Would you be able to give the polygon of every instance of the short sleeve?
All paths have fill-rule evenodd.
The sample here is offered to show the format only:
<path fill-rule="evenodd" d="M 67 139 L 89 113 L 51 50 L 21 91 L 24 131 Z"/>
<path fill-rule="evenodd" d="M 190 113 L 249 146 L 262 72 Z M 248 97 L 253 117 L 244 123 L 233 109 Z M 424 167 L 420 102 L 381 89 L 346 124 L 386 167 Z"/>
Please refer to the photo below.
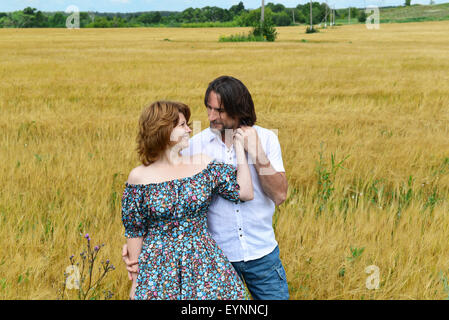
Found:
<path fill-rule="evenodd" d="M 284 165 L 283 167 L 283 162 L 280 144 L 276 134 L 273 132 L 269 132 L 268 137 L 266 154 L 274 170 L 278 172 L 285 172 Z"/>
<path fill-rule="evenodd" d="M 214 160 L 208 165 L 211 176 L 212 188 L 212 194 L 217 194 L 226 199 L 236 203 L 242 202 L 239 197 L 240 197 L 240 187 L 237 181 L 237 172 L 236 168 L 231 165 L 221 162 Z"/>
<path fill-rule="evenodd" d="M 146 220 L 144 212 L 143 203 L 143 191 L 141 187 L 137 185 L 126 184 L 125 187 L 122 198 L 122 221 L 125 228 L 125 237 L 132 238 L 143 237 L 146 231 Z"/>

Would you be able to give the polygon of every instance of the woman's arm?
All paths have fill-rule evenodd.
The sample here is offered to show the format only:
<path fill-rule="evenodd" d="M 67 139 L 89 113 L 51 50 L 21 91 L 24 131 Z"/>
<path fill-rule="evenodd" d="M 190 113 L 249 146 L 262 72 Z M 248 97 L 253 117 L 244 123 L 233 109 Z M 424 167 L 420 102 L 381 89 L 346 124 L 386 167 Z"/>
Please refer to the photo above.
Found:
<path fill-rule="evenodd" d="M 127 241 L 128 255 L 130 260 L 133 261 L 137 261 L 142 249 L 143 237 L 139 237 L 137 238 L 128 238 Z M 132 272 L 134 273 L 131 273 L 132 279 L 132 285 L 130 293 L 130 299 L 134 299 L 135 290 L 137 283 L 137 273 Z"/>
<path fill-rule="evenodd" d="M 236 129 L 234 136 L 234 146 L 236 154 L 237 166 L 237 182 L 240 187 L 240 200 L 249 201 L 254 199 L 254 194 L 252 180 L 244 148 L 243 140 L 242 129 Z"/>

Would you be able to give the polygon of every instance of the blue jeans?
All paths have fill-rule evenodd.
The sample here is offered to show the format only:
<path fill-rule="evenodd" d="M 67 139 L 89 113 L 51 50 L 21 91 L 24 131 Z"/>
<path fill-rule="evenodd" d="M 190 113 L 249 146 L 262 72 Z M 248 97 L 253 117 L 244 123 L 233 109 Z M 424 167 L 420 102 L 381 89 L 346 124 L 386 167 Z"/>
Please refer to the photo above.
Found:
<path fill-rule="evenodd" d="M 279 256 L 279 247 L 277 246 L 271 253 L 259 259 L 247 261 L 231 262 L 240 277 L 245 283 L 253 299 L 258 300 L 289 300 L 289 295 L 286 274 Z"/>

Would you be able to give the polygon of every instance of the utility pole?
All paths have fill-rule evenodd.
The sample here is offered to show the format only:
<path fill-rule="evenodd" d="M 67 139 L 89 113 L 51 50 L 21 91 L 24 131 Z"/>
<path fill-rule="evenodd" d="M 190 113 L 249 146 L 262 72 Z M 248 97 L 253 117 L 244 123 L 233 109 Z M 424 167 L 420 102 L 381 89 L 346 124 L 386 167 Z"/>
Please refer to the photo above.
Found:
<path fill-rule="evenodd" d="M 262 0 L 261 13 L 261 25 L 263 25 L 264 21 L 264 0 Z"/>
<path fill-rule="evenodd" d="M 324 27 L 327 28 L 327 23 L 328 11 L 328 7 L 327 2 L 326 0 L 325 15 L 324 21 L 325 21 Z"/>
<path fill-rule="evenodd" d="M 335 26 L 335 6 L 333 11 L 334 13 L 332 15 L 332 25 Z"/>
<path fill-rule="evenodd" d="M 329 8 L 330 10 L 329 25 L 332 26 L 333 13 L 333 9 L 331 8 Z"/>
<path fill-rule="evenodd" d="M 310 0 L 310 28 L 312 31 L 313 27 L 313 23 L 312 8 L 312 0 Z"/>
<path fill-rule="evenodd" d="M 333 8 L 329 9 L 331 10 L 330 21 L 330 25 L 333 26 L 334 24 L 334 14 L 335 16 L 334 10 Z"/>
<path fill-rule="evenodd" d="M 295 17 L 294 10 L 295 10 L 293 7 L 292 11 L 293 19 L 293 25 L 295 25 Z"/>
<path fill-rule="evenodd" d="M 351 9 L 349 6 L 348 11 L 348 24 L 350 24 L 351 13 Z"/>

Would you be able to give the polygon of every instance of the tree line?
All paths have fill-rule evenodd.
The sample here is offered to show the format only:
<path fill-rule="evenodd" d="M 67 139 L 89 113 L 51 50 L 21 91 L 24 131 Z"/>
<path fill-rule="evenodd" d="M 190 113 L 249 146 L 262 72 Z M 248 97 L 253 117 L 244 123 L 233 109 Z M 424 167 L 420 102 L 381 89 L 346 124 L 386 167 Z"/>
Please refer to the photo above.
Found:
<path fill-rule="evenodd" d="M 207 24 L 221 26 L 255 26 L 260 22 L 261 9 L 250 10 L 245 8 L 242 1 L 238 4 L 231 6 L 228 10 L 214 6 L 208 6 L 201 8 L 188 8 L 181 12 L 159 11 L 150 12 L 120 13 L 79 12 L 80 28 L 137 27 L 166 26 L 175 27 L 191 24 L 200 26 Z M 0 28 L 66 28 L 66 20 L 71 15 L 64 12 L 44 12 L 28 7 L 23 10 L 6 13 L 0 12 Z M 310 4 L 298 5 L 294 8 L 287 8 L 281 4 L 268 3 L 265 7 L 265 19 L 269 21 L 276 26 L 289 26 L 295 24 L 306 24 L 310 22 Z M 314 24 L 318 24 L 325 20 L 326 12 L 329 16 L 330 9 L 326 3 L 312 2 L 312 19 Z M 348 13 L 348 9 L 340 9 L 336 12 L 336 19 L 345 18 Z M 360 16 L 362 11 L 356 8 L 350 8 L 352 17 Z"/>

